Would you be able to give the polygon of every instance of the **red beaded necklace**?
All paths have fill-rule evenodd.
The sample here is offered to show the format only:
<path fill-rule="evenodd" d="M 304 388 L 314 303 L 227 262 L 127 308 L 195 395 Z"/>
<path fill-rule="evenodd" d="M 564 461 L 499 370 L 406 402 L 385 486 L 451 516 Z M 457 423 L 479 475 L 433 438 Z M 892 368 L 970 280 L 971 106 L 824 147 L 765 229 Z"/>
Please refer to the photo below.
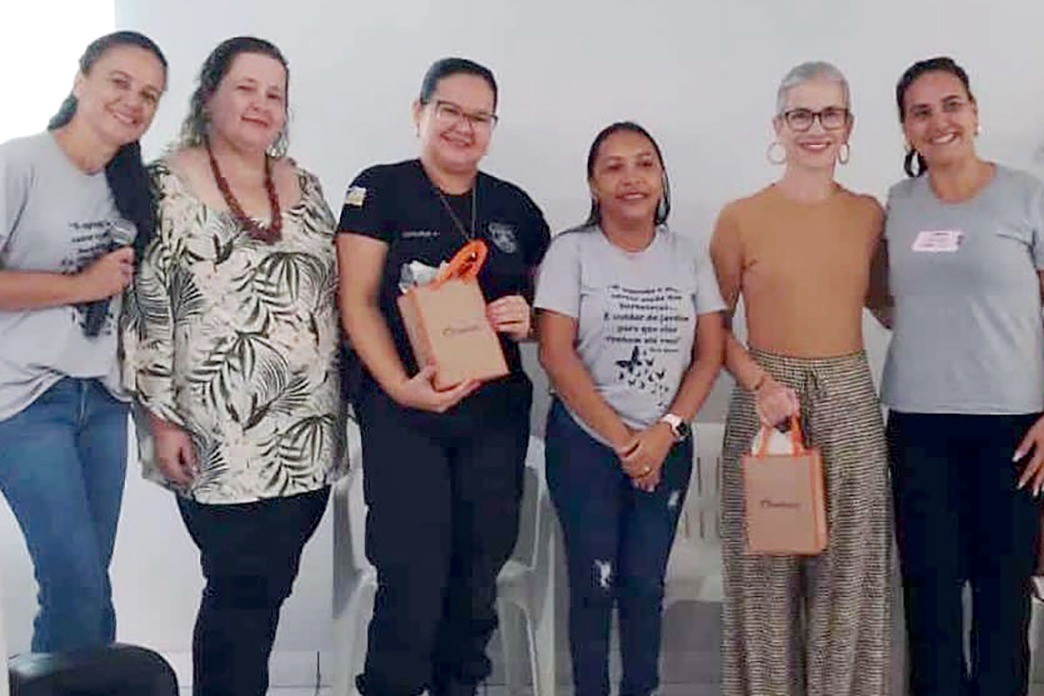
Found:
<path fill-rule="evenodd" d="M 232 192 L 227 181 L 222 174 L 208 141 L 205 145 L 211 167 L 217 186 L 234 218 L 241 227 L 246 230 L 251 238 L 270 244 L 281 239 L 282 217 L 278 197 L 272 175 L 271 159 L 266 155 L 265 160 L 265 174 L 264 183 L 272 213 L 270 225 L 262 225 L 255 220 L 246 215 L 242 207 Z"/>

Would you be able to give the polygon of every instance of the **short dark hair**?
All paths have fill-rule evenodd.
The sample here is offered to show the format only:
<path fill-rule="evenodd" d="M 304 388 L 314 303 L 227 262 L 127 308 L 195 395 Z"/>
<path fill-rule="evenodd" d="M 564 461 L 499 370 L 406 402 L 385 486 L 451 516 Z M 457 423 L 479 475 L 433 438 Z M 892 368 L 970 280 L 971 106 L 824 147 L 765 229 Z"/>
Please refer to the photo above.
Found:
<path fill-rule="evenodd" d="M 135 141 L 121 147 L 105 166 L 106 179 L 118 212 L 122 217 L 135 224 L 137 231 L 134 246 L 139 260 L 154 234 L 155 226 L 154 201 L 142 160 L 139 141 Z M 155 42 L 139 32 L 125 30 L 107 34 L 96 39 L 87 46 L 79 61 L 80 74 L 87 75 L 95 64 L 109 49 L 121 46 L 134 46 L 151 52 L 160 62 L 166 75 L 168 65 L 165 56 Z M 47 130 L 53 130 L 66 126 L 73 118 L 79 105 L 76 98 L 71 92 L 61 104 L 58 111 L 49 121 Z"/>
<path fill-rule="evenodd" d="M 935 72 L 944 72 L 957 77 L 964 87 L 970 100 L 974 103 L 975 99 L 970 87 L 970 81 L 966 71 L 950 57 L 940 56 L 916 62 L 905 70 L 896 86 L 896 100 L 900 122 L 905 121 L 905 99 L 906 93 L 913 83 L 926 73 Z M 904 159 L 904 171 L 910 177 L 918 177 L 924 174 L 928 168 L 927 162 L 922 155 L 911 147 L 907 152 Z"/>
<path fill-rule="evenodd" d="M 597 134 L 589 150 L 586 167 L 588 180 L 593 178 L 595 165 L 600 148 L 606 139 L 618 132 L 630 132 L 639 134 L 650 141 L 659 161 L 663 175 L 663 196 L 658 204 L 653 224 L 659 225 L 665 223 L 669 215 L 671 209 L 670 188 L 668 175 L 660 147 L 654 138 L 645 128 L 633 121 L 620 121 L 607 126 Z M 584 225 L 591 226 L 601 224 L 601 214 L 597 201 L 592 199 L 588 217 Z"/>
<path fill-rule="evenodd" d="M 235 58 L 244 53 L 262 54 L 279 62 L 286 72 L 286 103 L 289 110 L 289 65 L 284 55 L 274 44 L 264 39 L 251 36 L 236 36 L 221 42 L 206 58 L 199 73 L 197 86 L 190 98 L 189 112 L 182 124 L 180 134 L 180 145 L 189 147 L 202 145 L 206 138 L 206 129 L 208 118 L 205 109 L 207 100 L 215 93 L 222 80 L 228 73 Z M 288 126 L 286 124 L 272 148 L 273 154 L 279 156 L 285 155 L 288 145 Z"/>
<path fill-rule="evenodd" d="M 423 78 L 418 99 L 421 104 L 428 104 L 437 88 L 438 82 L 444 78 L 457 74 L 468 74 L 478 76 L 487 82 L 493 94 L 493 105 L 495 111 L 498 101 L 498 87 L 494 75 L 490 69 L 472 60 L 458 57 L 447 57 L 435 61 L 428 69 Z"/>

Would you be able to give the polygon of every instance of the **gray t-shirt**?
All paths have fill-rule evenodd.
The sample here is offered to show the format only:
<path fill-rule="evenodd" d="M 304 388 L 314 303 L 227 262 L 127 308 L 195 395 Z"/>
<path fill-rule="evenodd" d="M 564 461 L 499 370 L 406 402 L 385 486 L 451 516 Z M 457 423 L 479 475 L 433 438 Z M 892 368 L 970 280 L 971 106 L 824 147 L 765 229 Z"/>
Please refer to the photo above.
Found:
<path fill-rule="evenodd" d="M 538 276 L 534 307 L 550 310 L 577 319 L 577 352 L 588 370 L 599 393 L 630 428 L 642 429 L 654 423 L 667 411 L 691 362 L 697 316 L 725 309 L 709 255 L 694 242 L 660 226 L 648 248 L 632 254 L 612 245 L 597 226 L 567 231 L 555 237 L 544 258 Z M 574 413 L 574 419 L 593 436 L 599 439 Z"/>
<path fill-rule="evenodd" d="M 0 270 L 75 273 L 109 250 L 113 225 L 120 221 L 103 171 L 89 176 L 72 164 L 49 132 L 0 143 Z M 65 306 L 36 310 L 0 311 L 0 420 L 8 419 L 28 406 L 48 388 L 65 376 L 101 379 L 113 394 L 124 399 L 117 367 L 117 331 L 115 325 L 120 306 L 119 296 L 111 300 L 108 317 L 98 337 L 86 338 L 83 328 L 85 307 Z"/>
<path fill-rule="evenodd" d="M 893 186 L 889 193 L 885 234 L 888 242 L 890 290 L 895 300 L 894 330 L 883 374 L 882 399 L 887 406 L 902 412 L 981 414 L 1025 414 L 1044 409 L 1044 342 L 1038 269 L 1044 268 L 1044 185 L 1029 174 L 997 165 L 993 179 L 973 199 L 955 204 L 942 203 L 932 192 L 927 177 L 905 180 Z"/>

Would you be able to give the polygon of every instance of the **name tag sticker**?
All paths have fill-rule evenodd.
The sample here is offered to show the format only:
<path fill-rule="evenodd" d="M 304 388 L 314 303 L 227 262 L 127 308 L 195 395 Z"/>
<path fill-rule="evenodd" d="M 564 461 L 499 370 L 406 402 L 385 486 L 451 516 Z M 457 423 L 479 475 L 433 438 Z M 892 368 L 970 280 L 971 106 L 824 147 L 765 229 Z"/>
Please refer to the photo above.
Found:
<path fill-rule="evenodd" d="M 919 232 L 911 247 L 912 251 L 923 253 L 957 253 L 964 235 L 963 231 L 953 230 L 927 230 Z"/>

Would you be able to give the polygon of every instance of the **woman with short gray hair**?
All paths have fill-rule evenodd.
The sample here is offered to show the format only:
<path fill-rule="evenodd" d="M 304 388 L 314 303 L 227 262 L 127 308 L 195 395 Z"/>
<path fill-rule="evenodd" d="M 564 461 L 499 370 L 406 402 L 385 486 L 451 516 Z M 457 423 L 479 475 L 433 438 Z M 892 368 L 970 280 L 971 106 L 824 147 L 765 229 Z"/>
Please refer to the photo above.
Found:
<path fill-rule="evenodd" d="M 872 255 L 881 233 L 883 214 L 877 200 L 845 190 L 834 179 L 836 165 L 848 163 L 853 122 L 846 79 L 833 65 L 814 61 L 797 66 L 784 77 L 779 89 L 770 160 L 785 167 L 779 180 L 753 195 L 728 204 L 720 214 L 711 249 L 723 297 L 730 310 L 743 297 L 748 335 L 746 347 L 730 332 L 727 343 L 726 366 L 737 382 L 727 417 L 723 455 L 721 532 L 724 563 L 724 695 L 729 696 L 880 696 L 888 691 L 890 619 L 891 518 L 883 424 L 863 344 L 861 321 Z M 819 449 L 823 458 L 829 540 L 826 550 L 815 556 L 752 554 L 746 548 L 746 513 L 740 462 L 760 428 L 785 422 L 799 415 L 811 446 Z"/>

